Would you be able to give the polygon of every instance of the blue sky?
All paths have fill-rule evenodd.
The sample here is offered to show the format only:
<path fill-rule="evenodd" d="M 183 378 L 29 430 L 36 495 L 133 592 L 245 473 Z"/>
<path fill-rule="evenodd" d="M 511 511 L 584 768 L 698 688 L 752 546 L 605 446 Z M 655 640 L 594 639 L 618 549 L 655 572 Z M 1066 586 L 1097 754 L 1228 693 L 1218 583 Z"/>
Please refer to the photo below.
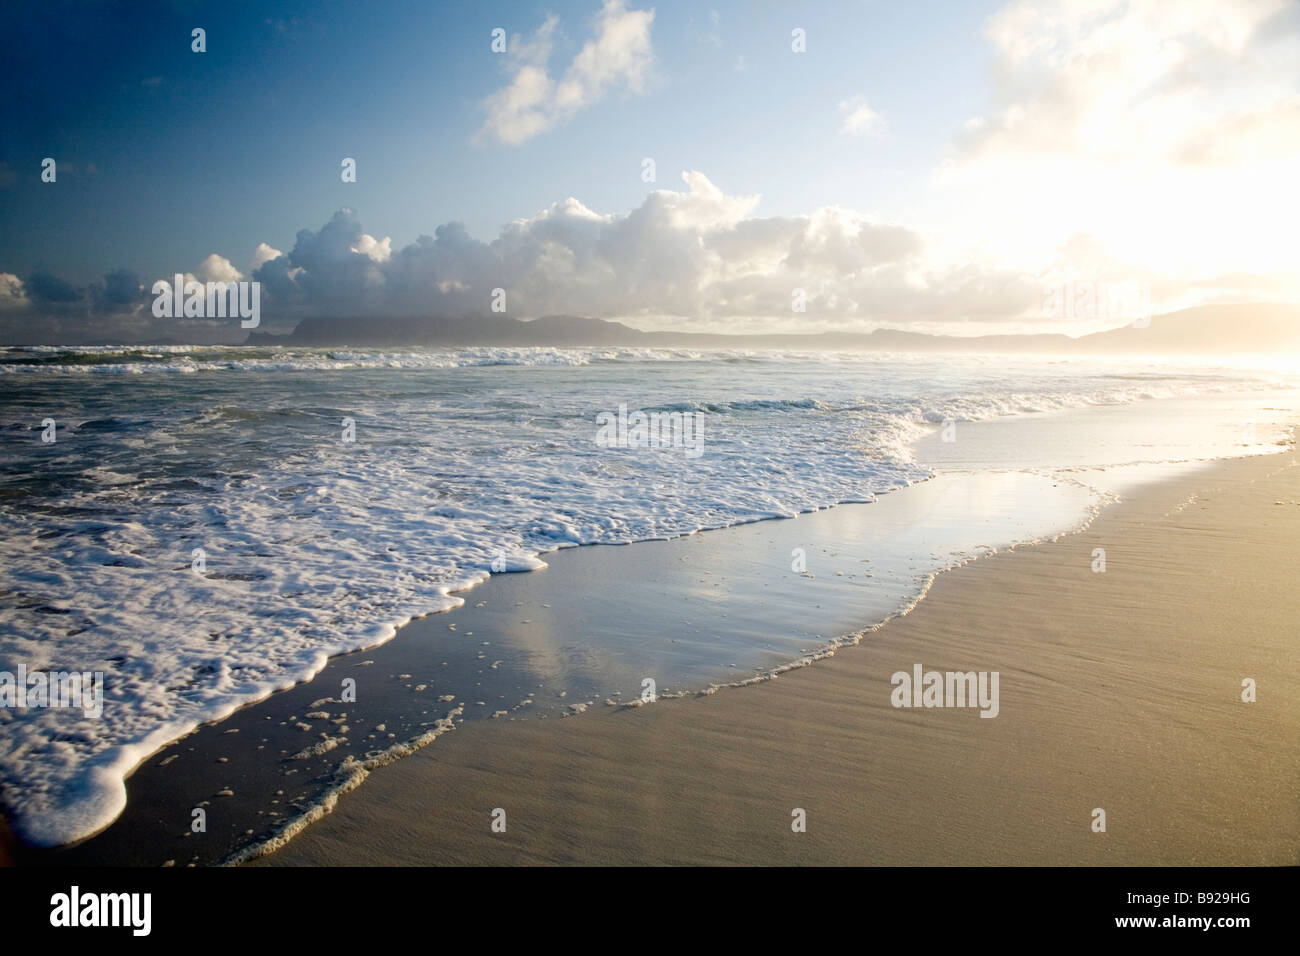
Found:
<path fill-rule="evenodd" d="M 652 156 L 670 189 L 681 169 L 701 169 L 731 194 L 763 193 L 763 213 L 791 216 L 830 202 L 887 213 L 929 173 L 916 157 L 940 155 L 954 126 L 977 111 L 984 62 L 968 41 L 992 7 L 974 2 L 934 6 L 944 32 L 906 5 L 879 2 L 807 4 L 795 14 L 764 3 L 654 3 L 657 62 L 647 96 L 612 95 L 556 132 L 518 147 L 471 141 L 484 120 L 478 103 L 502 84 L 502 63 L 489 47 L 493 27 L 529 35 L 553 12 L 564 30 L 556 54 L 577 52 L 596 7 L 593 3 L 441 4 L 418 3 L 250 5 L 90 4 L 15 9 L 5 59 L 6 113 L 0 159 L 19 176 L 5 197 L 5 222 L 39 229 L 40 242 L 26 229 L 6 228 L 0 241 L 0 267 L 21 274 L 42 264 L 80 282 L 123 264 L 157 275 L 197 262 L 215 248 L 241 250 L 260 241 L 290 245 L 298 228 L 316 227 L 344 204 L 403 246 L 444 221 L 460 220 L 477 236 L 491 238 L 503 224 L 571 195 L 597 210 L 628 210 L 652 187 L 640 181 L 641 159 Z M 864 92 L 892 118 L 889 137 L 866 142 L 839 138 L 836 102 Z M 94 174 L 68 173 L 57 191 L 41 188 L 40 160 L 65 158 L 67 168 L 94 167 Z M 809 54 L 790 52 L 790 30 L 797 25 L 809 31 Z M 346 155 L 358 160 L 357 183 L 340 183 L 339 162 Z M 191 27 L 207 29 L 207 53 L 190 52 Z"/>
<path fill-rule="evenodd" d="M 607 235 L 585 251 L 551 234 L 524 265 L 501 265 L 531 315 L 550 309 L 631 318 L 647 326 L 767 321 L 795 282 L 817 286 L 816 322 L 1015 319 L 1040 298 L 1043 272 L 1081 263 L 1118 281 L 1139 278 L 1182 305 L 1196 287 L 1225 298 L 1296 298 L 1300 286 L 1275 247 L 1282 234 L 1261 220 L 1245 228 L 1230 184 L 1248 182 L 1244 199 L 1285 213 L 1296 200 L 1275 195 L 1300 142 L 1300 25 L 1290 0 L 1208 1 L 1194 10 L 1159 0 L 1025 0 L 1021 2 L 651 3 L 558 0 L 550 3 L 19 4 L 8 11 L 0 65 L 5 91 L 0 151 L 0 276 L 9 276 L 9 310 L 47 305 L 50 275 L 89 298 L 110 270 L 127 269 L 141 281 L 194 270 L 215 254 L 231 276 L 254 277 L 259 242 L 281 255 L 284 314 L 411 308 L 416 288 L 470 289 L 480 274 L 454 273 L 448 249 L 427 250 L 427 275 L 396 282 L 391 261 L 353 249 L 360 233 L 396 252 L 456 221 L 482 246 L 463 254 L 504 260 L 502 228 L 573 196 L 614 234 L 637 209 L 695 234 L 712 258 L 667 276 L 662 265 L 623 276 Z M 372 290 L 404 288 L 401 300 L 348 289 L 329 302 L 295 247 L 299 230 L 316 232 L 346 207 L 348 240 L 325 259 Z M 613 298 L 578 295 L 597 279 L 571 270 L 591 257 L 625 286 L 709 284 L 705 297 L 637 294 L 623 310 Z M 538 120 L 541 130 L 513 139 L 488 122 L 499 99 L 536 69 L 538 102 L 501 121 Z M 680 236 L 640 235 L 635 262 L 650 261 Z M 712 188 L 734 203 L 718 215 L 683 211 Z M 1231 128 L 1251 147 L 1229 155 L 1206 136 Z M 739 242 L 746 230 L 773 235 L 779 256 Z M 357 159 L 357 182 L 340 182 L 341 158 Z M 41 183 L 41 160 L 58 160 L 57 183 Z M 491 51 L 491 30 L 508 31 L 510 52 Z M 191 52 L 191 28 L 206 29 L 206 53 Z M 538 271 L 559 254 L 566 279 Z M 806 53 L 791 50 L 793 28 L 806 30 Z M 723 287 L 742 272 L 756 278 L 752 288 Z M 1190 226 L 1226 239 L 1191 243 Z M 641 180 L 645 157 L 656 160 L 656 182 Z M 779 291 L 762 284 L 779 270 L 790 275 Z M 683 171 L 702 173 L 709 187 L 684 184 Z M 560 105 L 570 76 L 576 105 Z M 740 243 L 749 259 L 727 259 Z"/>

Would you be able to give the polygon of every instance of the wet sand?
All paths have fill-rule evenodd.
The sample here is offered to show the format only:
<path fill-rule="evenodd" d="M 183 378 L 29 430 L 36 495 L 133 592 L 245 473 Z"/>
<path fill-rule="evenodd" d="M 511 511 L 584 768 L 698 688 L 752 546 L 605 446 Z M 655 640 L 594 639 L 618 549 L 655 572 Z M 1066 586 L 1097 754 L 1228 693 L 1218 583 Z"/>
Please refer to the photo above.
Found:
<path fill-rule="evenodd" d="M 1079 534 L 986 557 L 939 577 L 920 606 L 825 660 L 752 686 L 632 708 L 598 708 L 577 719 L 466 723 L 412 756 L 386 767 L 281 850 L 257 861 L 264 865 L 448 864 L 1300 864 L 1300 699 L 1295 569 L 1300 551 L 1300 473 L 1291 452 L 1225 462 L 1137 490 Z M 999 672 L 999 716 L 981 719 L 978 708 L 895 708 L 890 676 L 920 663 L 925 670 Z M 552 596 L 583 587 L 583 581 L 546 572 Z M 632 546 L 624 574 L 652 552 Z M 1242 701 L 1244 678 L 1255 681 L 1257 701 Z M 795 810 L 804 810 L 806 833 L 791 829 Z M 1106 550 L 1105 573 L 1093 571 L 1097 547 Z M 1095 832 L 1095 809 L 1105 810 L 1105 832 Z"/>
<path fill-rule="evenodd" d="M 752 680 L 818 659 L 915 601 L 937 567 L 970 560 L 994 544 L 1029 540 L 1047 526 L 1062 532 L 1087 520 L 1099 496 L 1070 481 L 1006 472 L 946 475 L 858 504 L 667 540 L 569 549 L 548 556 L 551 567 L 527 574 L 503 574 L 463 594 L 464 606 L 408 623 L 388 644 L 331 659 L 313 680 L 264 699 L 171 743 L 140 764 L 126 781 L 126 809 L 107 829 L 74 846 L 22 855 L 31 862 L 76 865 L 208 865 L 246 857 L 250 851 L 279 846 L 378 770 L 451 729 L 487 721 L 506 734 L 508 725 L 581 715 L 581 719 L 638 700 L 648 676 L 662 698 Z M 796 572 L 791 555 L 798 552 L 807 568 Z M 200 810 L 202 829 L 191 825 Z M 341 690 L 352 682 L 351 700 Z"/>
<path fill-rule="evenodd" d="M 48 852 L 3 845 L 22 863 L 209 865 L 259 843 L 269 864 L 432 863 L 1280 863 L 1300 860 L 1300 775 L 1297 771 L 1293 568 L 1300 525 L 1300 482 L 1290 453 L 1172 470 L 1164 482 L 1134 487 L 1084 532 L 988 556 L 941 575 L 919 607 L 826 658 L 759 683 L 632 708 L 638 683 L 584 647 L 633 656 L 644 642 L 659 641 L 658 661 L 693 666 L 710 640 L 725 632 L 758 650 L 760 667 L 717 668 L 717 681 L 744 680 L 883 614 L 876 583 L 887 570 L 857 554 L 914 553 L 916 540 L 983 502 L 986 530 L 1005 532 L 1008 494 L 1027 526 L 1040 526 L 1044 496 L 1078 491 L 1017 475 L 946 476 L 865 504 L 658 542 L 560 551 L 546 571 L 501 576 L 467 593 L 465 607 L 412 622 L 384 646 L 332 659 L 318 677 L 200 729 L 148 758 L 128 780 L 128 809 L 88 842 Z M 924 670 L 999 673 L 998 717 L 986 720 L 973 708 L 894 708 L 891 674 Z M 373 755 L 423 735 L 427 748 L 395 762 Z M 791 572 L 791 545 L 805 546 L 816 577 Z M 334 696 L 345 678 L 356 680 L 358 700 L 345 704 Z M 339 745 L 307 759 L 298 752 L 327 736 Z M 1259 701 L 1240 701 L 1242 678 L 1257 681 Z M 192 833 L 192 812 L 202 807 L 208 831 Z M 1092 832 L 1094 808 L 1106 811 L 1106 833 Z M 1097 547 L 1107 549 L 1106 573 L 1092 571 Z M 794 809 L 804 810 L 807 832 L 791 831 Z M 491 828 L 495 809 L 505 810 L 505 833 Z"/>

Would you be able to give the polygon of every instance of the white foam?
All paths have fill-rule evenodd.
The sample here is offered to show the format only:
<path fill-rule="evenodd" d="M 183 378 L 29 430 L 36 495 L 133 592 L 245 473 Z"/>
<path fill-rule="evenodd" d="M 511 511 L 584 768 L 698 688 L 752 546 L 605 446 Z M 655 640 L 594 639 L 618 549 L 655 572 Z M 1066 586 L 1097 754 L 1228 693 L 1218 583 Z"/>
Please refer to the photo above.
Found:
<path fill-rule="evenodd" d="M 84 837 L 111 822 L 125 804 L 124 777 L 148 754 L 201 724 L 317 674 L 331 655 L 382 644 L 414 616 L 459 606 L 457 594 L 499 570 L 524 571 L 546 566 L 541 555 L 561 547 L 657 539 L 862 500 L 928 477 L 912 458 L 911 443 L 948 419 L 967 421 L 1169 395 L 1214 394 L 1279 383 L 1271 376 L 1181 366 L 1165 372 L 1148 363 L 1047 362 L 730 351 L 602 349 L 321 350 L 149 347 L 146 359 L 108 348 L 76 350 L 71 358 L 99 364 L 0 365 L 1 463 L 12 495 L 0 501 L 0 550 L 8 588 L 0 600 L 0 669 L 103 670 L 107 701 L 98 721 L 62 710 L 0 710 L 0 784 L 16 830 L 36 844 L 58 844 Z M 645 410 L 696 411 L 705 415 L 705 455 L 693 460 L 666 450 L 598 448 L 595 416 L 622 403 Z M 47 415 L 60 422 L 57 443 L 41 443 L 41 422 Z M 357 442 L 341 442 L 340 420 L 355 418 Z M 205 574 L 190 570 L 195 548 L 205 551 Z M 69 350 L 35 348 L 28 353 L 58 358 Z M 157 375 L 181 372 L 160 391 Z"/>

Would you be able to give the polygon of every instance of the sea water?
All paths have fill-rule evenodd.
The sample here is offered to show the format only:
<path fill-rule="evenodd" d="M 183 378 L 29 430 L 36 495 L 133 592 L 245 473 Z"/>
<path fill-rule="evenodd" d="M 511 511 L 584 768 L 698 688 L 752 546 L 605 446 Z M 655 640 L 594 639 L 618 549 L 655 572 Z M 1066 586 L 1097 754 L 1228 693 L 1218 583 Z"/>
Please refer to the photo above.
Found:
<path fill-rule="evenodd" d="M 926 483 L 930 506 L 893 505 L 856 520 L 865 550 L 905 571 L 859 576 L 858 627 L 918 596 L 931 573 L 977 551 L 1069 530 L 1137 476 L 1209 459 L 1277 450 L 1294 418 L 1297 378 L 1283 368 L 1150 360 L 714 350 L 487 348 L 392 351 L 302 349 L 50 347 L 5 350 L 0 359 L 0 539 L 5 571 L 0 597 L 0 671 L 102 672 L 105 698 L 100 717 L 60 708 L 0 708 L 0 793 L 14 827 L 34 842 L 57 845 L 95 831 L 122 809 L 122 779 L 141 758 L 196 726 L 318 673 L 329 656 L 384 642 L 413 617 L 459 606 L 490 574 L 536 569 L 558 548 L 661 539 L 857 502 L 886 502 L 889 493 Z M 843 638 L 834 619 L 809 634 L 756 642 L 757 621 L 663 655 L 626 635 L 576 634 L 616 677 L 654 671 L 679 692 L 707 688 L 738 663 L 745 674 L 778 668 Z M 671 442 L 602 440 L 601 423 L 636 413 L 692 423 L 701 439 L 696 455 Z M 1044 483 L 1073 489 L 1057 498 L 1034 490 Z"/>

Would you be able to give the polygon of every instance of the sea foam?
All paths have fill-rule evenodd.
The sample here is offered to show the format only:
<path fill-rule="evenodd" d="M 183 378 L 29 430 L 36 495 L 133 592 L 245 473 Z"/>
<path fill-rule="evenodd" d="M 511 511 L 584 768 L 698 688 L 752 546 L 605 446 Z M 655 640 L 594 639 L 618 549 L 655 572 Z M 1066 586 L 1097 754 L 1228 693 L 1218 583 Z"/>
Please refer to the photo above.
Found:
<path fill-rule="evenodd" d="M 124 777 L 146 756 L 195 727 L 317 674 L 330 656 L 384 643 L 412 617 L 458 606 L 461 592 L 499 571 L 534 570 L 557 548 L 664 538 L 868 499 L 929 477 L 912 458 L 911 443 L 944 423 L 1288 384 L 1264 372 L 1141 363 L 662 349 L 331 350 L 155 347 L 130 349 L 8 349 L 0 358 L 0 475 L 0 548 L 7 580 L 0 602 L 0 669 L 103 671 L 106 704 L 99 720 L 56 709 L 0 710 L 0 792 L 16 830 L 33 843 L 51 845 L 79 839 L 111 822 L 125 804 Z M 597 416 L 622 404 L 648 411 L 699 411 L 706 426 L 706 454 L 690 460 L 670 449 L 602 448 L 595 443 Z M 58 422 L 55 442 L 41 441 L 45 418 Z M 344 418 L 355 422 L 355 442 L 342 440 Z"/>

